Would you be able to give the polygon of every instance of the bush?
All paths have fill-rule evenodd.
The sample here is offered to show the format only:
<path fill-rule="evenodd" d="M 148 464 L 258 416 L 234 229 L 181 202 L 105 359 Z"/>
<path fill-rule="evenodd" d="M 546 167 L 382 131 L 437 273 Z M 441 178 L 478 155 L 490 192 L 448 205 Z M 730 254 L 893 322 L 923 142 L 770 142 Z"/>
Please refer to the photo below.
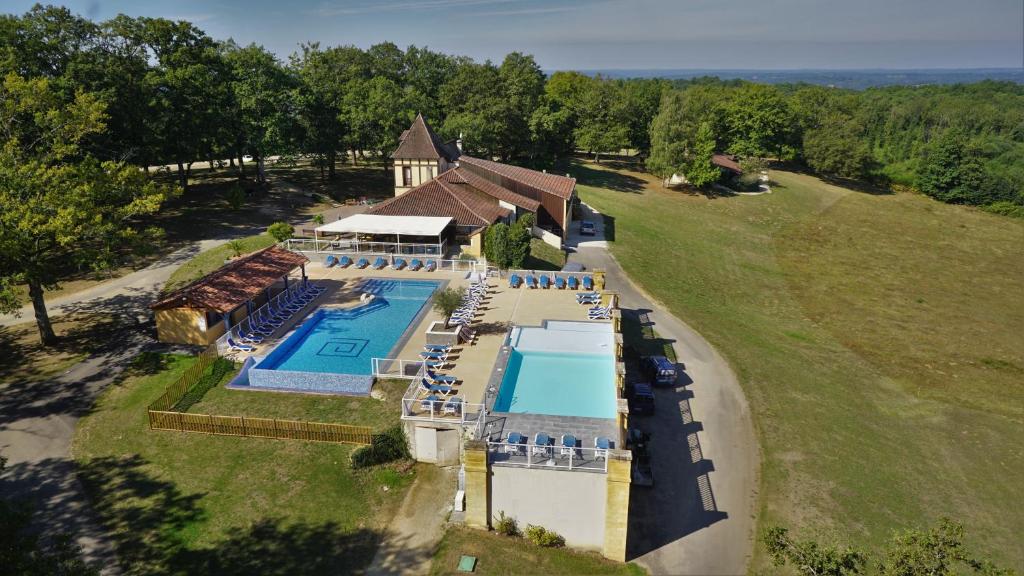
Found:
<path fill-rule="evenodd" d="M 274 237 L 278 242 L 282 242 L 292 237 L 294 230 L 293 226 L 292 226 L 286 222 L 280 221 L 272 224 L 267 228 L 267 233 Z"/>
<path fill-rule="evenodd" d="M 498 533 L 506 536 L 515 537 L 520 536 L 520 532 L 516 520 L 512 517 L 506 516 L 504 512 L 500 510 L 498 520 L 495 524 L 495 529 Z"/>
<path fill-rule="evenodd" d="M 540 526 L 529 524 L 526 530 L 526 538 L 535 545 L 543 547 L 562 547 L 566 544 L 564 538 L 557 533 Z"/>
<path fill-rule="evenodd" d="M 394 426 L 379 434 L 374 434 L 371 445 L 361 447 L 353 451 L 351 458 L 353 469 L 364 468 L 404 458 L 410 457 L 407 441 L 404 433 L 400 426 Z"/>
<path fill-rule="evenodd" d="M 1024 206 L 1008 201 L 1003 200 L 981 207 L 986 211 L 991 213 L 1020 218 L 1024 218 Z"/>
<path fill-rule="evenodd" d="M 236 182 L 227 193 L 226 200 L 233 210 L 240 210 L 244 205 L 247 199 L 244 189 Z"/>

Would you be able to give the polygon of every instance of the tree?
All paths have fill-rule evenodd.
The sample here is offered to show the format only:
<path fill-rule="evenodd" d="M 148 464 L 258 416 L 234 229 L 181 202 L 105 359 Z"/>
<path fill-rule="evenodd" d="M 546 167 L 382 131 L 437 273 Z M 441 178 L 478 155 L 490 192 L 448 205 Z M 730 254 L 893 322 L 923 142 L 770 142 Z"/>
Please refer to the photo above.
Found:
<path fill-rule="evenodd" d="M 485 234 L 484 243 L 484 253 L 489 263 L 495 265 L 500 269 L 505 270 L 509 268 L 511 263 L 509 255 L 509 228 L 507 224 L 503 223 L 499 223 L 489 226 Z"/>
<path fill-rule="evenodd" d="M 595 156 L 595 162 L 600 162 L 600 153 L 616 153 L 629 144 L 629 128 L 624 116 L 621 97 L 613 83 L 599 77 L 583 92 L 583 110 L 578 120 L 578 125 L 574 133 L 577 148 L 593 152 Z"/>
<path fill-rule="evenodd" d="M 532 227 L 534 222 L 532 214 L 526 214 L 518 219 L 509 229 L 508 242 L 508 259 L 510 268 L 524 268 L 530 256 L 531 252 Z"/>
<path fill-rule="evenodd" d="M 451 315 L 462 306 L 464 294 L 461 290 L 449 287 L 434 293 L 433 302 L 433 309 L 445 317 L 445 327 L 447 328 Z"/>
<path fill-rule="evenodd" d="M 967 137 L 961 130 L 951 129 L 945 132 L 926 149 L 917 181 L 918 187 L 925 194 L 945 202 L 968 204 L 985 204 L 997 199 L 992 192 L 992 180 L 986 173 L 981 151 L 974 143 L 966 142 Z"/>
<path fill-rule="evenodd" d="M 467 62 L 460 63 L 456 72 L 441 88 L 440 95 L 442 107 L 449 112 L 441 130 L 448 138 L 464 135 L 464 148 L 469 153 L 481 155 L 486 158 L 507 153 L 503 139 L 508 121 L 502 88 L 502 81 L 498 68 L 488 61 L 483 64 Z"/>
<path fill-rule="evenodd" d="M 774 565 L 782 567 L 788 563 L 793 565 L 799 573 L 808 576 L 843 576 L 860 574 L 866 564 L 866 558 L 861 552 L 848 548 L 842 549 L 832 546 L 822 546 L 812 540 L 797 541 L 790 537 L 786 528 L 772 527 L 763 535 L 762 540 Z"/>
<path fill-rule="evenodd" d="M 839 113 L 833 113 L 822 120 L 821 126 L 808 129 L 803 138 L 803 152 L 808 165 L 817 172 L 847 178 L 863 178 L 868 176 L 873 162 L 872 156 L 866 142 L 859 138 L 860 128 L 854 119 Z"/>
<path fill-rule="evenodd" d="M 503 96 L 502 100 L 505 110 L 505 127 L 500 142 L 500 154 L 503 158 L 520 159 L 525 157 L 530 148 L 531 138 L 530 122 L 534 111 L 538 108 L 544 93 L 544 74 L 532 56 L 522 54 L 517 51 L 507 55 L 499 68 Z"/>
<path fill-rule="evenodd" d="M 712 132 L 710 123 L 706 122 L 701 125 L 696 134 L 692 147 L 687 151 L 686 160 L 684 164 L 684 173 L 688 182 L 695 187 L 702 188 L 717 181 L 721 176 L 721 171 L 712 161 L 716 144 L 715 138 Z"/>
<path fill-rule="evenodd" d="M 297 71 L 301 83 L 295 93 L 299 123 L 303 132 L 302 148 L 314 157 L 314 161 L 320 166 L 321 179 L 325 177 L 324 168 L 328 169 L 326 177 L 333 179 L 336 168 L 335 164 L 338 147 L 345 139 L 345 127 L 341 117 L 344 84 L 347 77 L 360 75 L 362 52 L 357 49 L 337 48 L 322 51 L 318 43 L 303 44 L 301 54 L 292 57 L 292 65 Z"/>
<path fill-rule="evenodd" d="M 726 107 L 726 122 L 730 139 L 729 152 L 741 156 L 773 157 L 783 159 L 790 159 L 796 154 L 792 143 L 794 119 L 785 99 L 779 90 L 773 86 L 758 84 L 747 84 L 735 91 Z"/>
<path fill-rule="evenodd" d="M 10 73 L 0 87 L 0 131 L 5 139 L 0 154 L 0 241 L 0 286 L 9 290 L 15 282 L 27 283 L 41 340 L 46 345 L 57 341 L 45 305 L 44 290 L 56 287 L 62 271 L 75 264 L 101 269 L 112 265 L 120 249 L 139 246 L 156 237 L 157 230 L 139 231 L 136 226 L 137 217 L 156 212 L 172 190 L 149 181 L 137 167 L 80 156 L 80 144 L 85 137 L 103 131 L 103 106 L 93 95 L 78 93 L 71 104 L 65 106 L 46 79 L 27 80 Z M 2 299 L 5 312 L 15 311 L 19 300 L 8 296 Z"/>
<path fill-rule="evenodd" d="M 294 233 L 294 227 L 288 223 L 283 221 L 272 223 L 267 229 L 267 233 L 280 243 L 292 237 Z"/>

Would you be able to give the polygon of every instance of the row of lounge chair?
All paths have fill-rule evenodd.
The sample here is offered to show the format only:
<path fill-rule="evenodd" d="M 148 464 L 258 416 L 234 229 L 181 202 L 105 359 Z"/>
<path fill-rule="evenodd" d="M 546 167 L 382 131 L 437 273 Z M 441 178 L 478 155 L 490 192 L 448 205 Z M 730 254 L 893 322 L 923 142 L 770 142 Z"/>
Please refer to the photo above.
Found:
<path fill-rule="evenodd" d="M 517 288 L 524 284 L 529 288 L 533 289 L 540 288 L 547 289 L 553 287 L 557 289 L 566 289 L 575 290 L 581 287 L 585 290 L 593 290 L 594 286 L 594 282 L 592 276 L 583 276 L 582 280 L 575 276 L 549 276 L 545 274 L 539 275 L 539 278 L 533 274 L 526 274 L 523 278 L 513 272 L 509 279 L 509 286 L 512 288 Z"/>
<path fill-rule="evenodd" d="M 486 283 L 482 282 L 473 282 L 467 289 L 463 297 L 461 306 L 452 313 L 450 319 L 450 324 L 463 326 L 467 326 L 473 322 L 476 316 L 478 307 L 482 304 L 488 293 L 488 287 Z"/>
<path fill-rule="evenodd" d="M 462 398 L 456 395 L 459 382 L 458 378 L 449 374 L 439 374 L 435 372 L 450 365 L 450 356 L 454 347 L 447 345 L 426 344 L 420 353 L 425 365 L 424 375 L 420 380 L 420 389 L 427 394 L 420 401 L 421 409 L 435 413 L 457 415 L 461 413 L 464 402 Z"/>
<path fill-rule="evenodd" d="M 229 333 L 226 340 L 229 350 L 239 352 L 255 352 L 254 344 L 262 343 L 266 337 L 271 336 L 275 330 L 283 325 L 291 316 L 300 311 L 322 294 L 325 288 L 309 282 L 305 282 L 289 290 L 277 298 L 276 302 L 272 302 L 254 312 L 244 321 L 235 326 Z M 243 329 L 243 324 L 248 326 Z"/>
<path fill-rule="evenodd" d="M 345 268 L 352 266 L 359 269 L 370 268 L 378 270 L 389 267 L 388 260 L 382 256 L 378 256 L 372 263 L 365 257 L 361 258 L 357 261 L 353 262 L 352 258 L 346 255 L 336 257 L 333 255 L 329 255 L 325 258 L 324 266 L 328 268 L 334 267 Z M 429 258 L 425 262 L 418 258 L 413 258 L 408 261 L 401 257 L 397 257 L 391 262 L 390 267 L 395 270 L 407 269 L 411 271 L 422 270 L 430 272 L 437 270 L 437 261 Z"/>
<path fill-rule="evenodd" d="M 556 447 L 548 434 L 541 432 L 536 433 L 532 444 L 528 444 L 528 438 L 517 432 L 510 432 L 504 442 L 503 451 L 507 454 L 526 456 L 527 449 L 533 455 L 537 455 L 545 458 L 552 457 Z M 557 447 L 559 456 L 581 456 L 575 435 L 565 434 L 560 436 Z M 611 441 L 605 437 L 599 436 L 594 438 L 595 459 L 607 459 L 607 455 L 612 445 Z"/>

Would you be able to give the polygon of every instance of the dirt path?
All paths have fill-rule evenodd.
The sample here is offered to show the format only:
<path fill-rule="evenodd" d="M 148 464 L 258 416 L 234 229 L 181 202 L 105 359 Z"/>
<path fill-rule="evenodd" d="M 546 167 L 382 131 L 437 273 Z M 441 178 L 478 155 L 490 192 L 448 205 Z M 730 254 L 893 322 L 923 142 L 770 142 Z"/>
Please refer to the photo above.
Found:
<path fill-rule="evenodd" d="M 747 401 L 730 366 L 702 336 L 670 313 L 633 283 L 604 246 L 601 215 L 592 213 L 585 217 L 597 223 L 599 236 L 580 239 L 570 235 L 569 245 L 575 249 L 568 260 L 581 263 L 588 269 L 605 268 L 609 287 L 619 293 L 622 312 L 652 326 L 661 338 L 671 341 L 685 374 L 675 389 L 659 388 L 656 393 L 657 407 L 655 416 L 636 419 L 641 428 L 652 433 L 651 445 L 655 482 L 654 488 L 634 488 L 631 500 L 629 557 L 655 574 L 726 575 L 745 574 L 753 551 L 759 459 L 759 450 Z"/>
<path fill-rule="evenodd" d="M 367 576 L 419 576 L 430 572 L 432 558 L 443 534 L 443 526 L 451 506 L 457 471 L 455 467 L 440 468 L 429 464 L 421 464 L 414 482 L 389 526 L 384 538 L 367 572 Z"/>

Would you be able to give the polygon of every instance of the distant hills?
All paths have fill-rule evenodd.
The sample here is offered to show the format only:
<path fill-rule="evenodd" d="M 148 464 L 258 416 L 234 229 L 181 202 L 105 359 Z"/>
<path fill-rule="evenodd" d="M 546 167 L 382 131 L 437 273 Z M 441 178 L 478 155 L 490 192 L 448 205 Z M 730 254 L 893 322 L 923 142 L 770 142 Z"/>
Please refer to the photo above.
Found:
<path fill-rule="evenodd" d="M 771 84 L 794 83 L 805 83 L 855 89 L 895 85 L 924 85 L 970 83 L 986 80 L 1009 81 L 1024 84 L 1024 68 L 991 68 L 987 69 L 917 69 L 897 70 L 893 69 L 825 70 L 812 69 L 800 70 L 689 69 L 620 69 L 580 70 L 583 74 L 604 76 L 614 78 L 648 78 L 687 79 L 704 76 L 716 76 L 722 79 L 740 79 Z"/>

